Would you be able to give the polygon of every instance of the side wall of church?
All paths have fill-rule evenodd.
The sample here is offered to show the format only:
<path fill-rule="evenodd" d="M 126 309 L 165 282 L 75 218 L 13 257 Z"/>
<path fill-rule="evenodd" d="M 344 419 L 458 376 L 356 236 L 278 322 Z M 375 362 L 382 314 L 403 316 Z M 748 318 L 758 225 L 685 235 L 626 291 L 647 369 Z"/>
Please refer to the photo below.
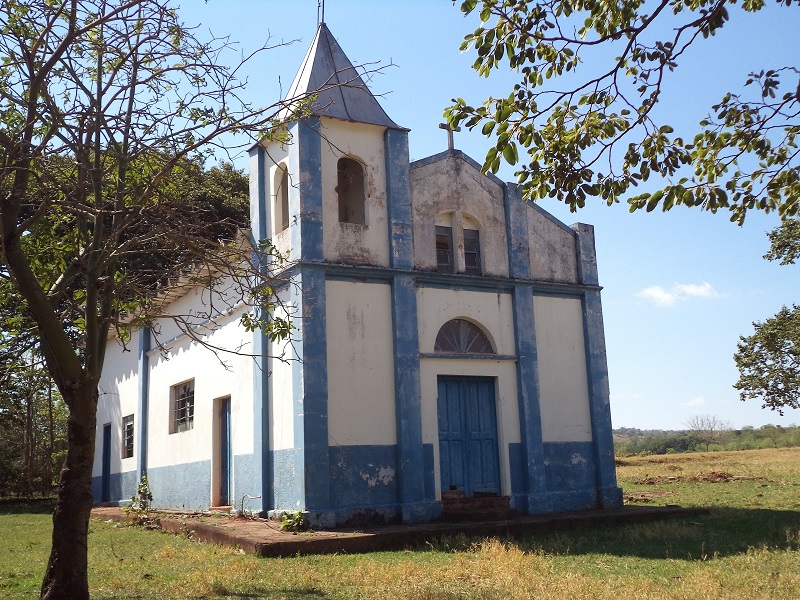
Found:
<path fill-rule="evenodd" d="M 555 492 L 591 490 L 596 486 L 592 430 L 583 326 L 582 302 L 580 298 L 536 295 L 534 299 L 539 385 L 539 403 L 541 415 L 543 446 L 548 489 Z"/>
<path fill-rule="evenodd" d="M 196 509 L 218 504 L 221 472 L 219 427 L 221 401 L 230 399 L 231 496 L 258 495 L 250 466 L 254 455 L 253 390 L 251 378 L 241 374 L 252 372 L 251 337 L 238 323 L 245 306 L 233 302 L 230 289 L 214 295 L 197 287 L 171 304 L 164 311 L 185 320 L 189 332 L 181 331 L 173 319 L 162 318 L 155 325 L 150 348 L 140 359 L 136 351 L 138 332 L 134 333 L 130 352 L 122 353 L 116 340 L 109 340 L 109 353 L 101 383 L 102 394 L 98 414 L 101 418 L 93 478 L 96 502 L 101 500 L 103 447 L 101 423 L 112 422 L 112 502 L 125 502 L 133 495 L 142 464 L 141 427 L 146 431 L 146 471 L 156 506 Z M 191 426 L 181 431 L 175 431 L 174 389 L 180 384 L 189 384 L 194 393 Z M 121 444 L 121 418 L 129 414 L 135 415 L 134 458 L 120 460 Z M 146 396 L 146 420 L 142 415 L 142 393 Z M 143 391 L 140 385 L 143 374 L 147 384 Z M 115 483 L 120 471 L 121 485 Z"/>
<path fill-rule="evenodd" d="M 328 430 L 331 506 L 338 510 L 359 506 L 394 511 L 397 503 L 396 424 L 391 299 L 391 288 L 389 284 L 328 280 L 326 286 L 328 393 Z"/>
<path fill-rule="evenodd" d="M 96 502 L 102 500 L 102 483 L 101 478 L 104 456 L 103 442 L 104 428 L 107 424 L 110 429 L 110 444 L 109 455 L 110 479 L 108 483 L 109 501 L 129 500 L 136 490 L 137 480 L 138 451 L 135 443 L 133 456 L 122 459 L 123 427 L 123 417 L 134 416 L 134 439 L 138 439 L 142 425 L 138 415 L 138 388 L 139 384 L 138 361 L 138 341 L 136 335 L 125 345 L 115 338 L 110 340 L 107 345 L 104 369 L 99 385 L 99 401 L 97 413 L 98 432 L 96 436 L 93 469 L 93 494 Z"/>

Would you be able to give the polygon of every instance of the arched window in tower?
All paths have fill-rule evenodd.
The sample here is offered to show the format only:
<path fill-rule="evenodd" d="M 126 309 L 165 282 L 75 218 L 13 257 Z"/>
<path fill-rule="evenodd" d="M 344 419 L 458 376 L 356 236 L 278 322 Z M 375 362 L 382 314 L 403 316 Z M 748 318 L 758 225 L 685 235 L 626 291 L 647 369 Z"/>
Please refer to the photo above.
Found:
<path fill-rule="evenodd" d="M 279 165 L 276 179 L 277 183 L 277 187 L 275 195 L 275 234 L 285 230 L 289 227 L 289 180 L 288 171 L 285 166 Z"/>
<path fill-rule="evenodd" d="M 348 157 L 338 159 L 337 168 L 337 185 L 336 190 L 338 197 L 339 221 L 345 223 L 366 224 L 365 201 L 364 169 L 358 161 Z"/>
<path fill-rule="evenodd" d="M 433 350 L 438 353 L 491 354 L 495 353 L 490 340 L 484 332 L 475 324 L 464 319 L 454 319 L 445 323 L 438 332 Z"/>

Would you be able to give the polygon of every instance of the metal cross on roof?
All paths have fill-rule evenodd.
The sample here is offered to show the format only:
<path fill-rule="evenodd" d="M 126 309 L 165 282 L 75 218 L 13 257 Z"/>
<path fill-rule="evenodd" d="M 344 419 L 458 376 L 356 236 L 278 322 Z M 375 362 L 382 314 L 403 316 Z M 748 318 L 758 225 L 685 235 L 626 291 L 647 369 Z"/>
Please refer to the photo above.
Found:
<path fill-rule="evenodd" d="M 323 0 L 318 0 L 318 25 L 325 22 L 325 1 Z"/>
<path fill-rule="evenodd" d="M 439 124 L 439 128 L 447 131 L 448 135 L 448 151 L 452 152 L 454 149 L 454 138 L 453 133 L 462 131 L 460 127 L 453 128 L 447 123 Z"/>

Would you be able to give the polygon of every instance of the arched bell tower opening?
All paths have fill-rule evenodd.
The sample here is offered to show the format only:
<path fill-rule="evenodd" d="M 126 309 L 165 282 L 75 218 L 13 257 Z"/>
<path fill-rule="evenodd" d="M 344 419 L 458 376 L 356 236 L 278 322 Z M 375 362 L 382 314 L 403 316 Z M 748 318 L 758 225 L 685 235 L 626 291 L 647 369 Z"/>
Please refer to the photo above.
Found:
<path fill-rule="evenodd" d="M 337 184 L 336 189 L 338 200 L 338 206 L 339 222 L 366 225 L 366 211 L 365 207 L 366 201 L 364 179 L 365 175 L 363 166 L 357 161 L 350 157 L 341 157 L 337 163 Z"/>

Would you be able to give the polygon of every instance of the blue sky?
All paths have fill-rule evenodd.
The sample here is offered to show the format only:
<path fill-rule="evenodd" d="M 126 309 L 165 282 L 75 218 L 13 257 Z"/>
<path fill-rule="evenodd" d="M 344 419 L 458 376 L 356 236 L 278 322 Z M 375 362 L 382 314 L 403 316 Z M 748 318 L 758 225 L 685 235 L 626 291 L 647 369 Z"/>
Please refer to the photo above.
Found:
<path fill-rule="evenodd" d="M 553 201 L 539 204 L 567 224 L 586 222 L 595 226 L 604 309 L 614 427 L 680 429 L 693 414 L 712 414 L 730 421 L 734 427 L 800 423 L 800 411 L 787 411 L 784 416 L 761 408 L 759 402 L 741 402 L 734 387 L 738 372 L 732 358 L 739 336 L 751 333 L 753 320 L 763 320 L 791 302 L 800 302 L 800 265 L 782 267 L 761 258 L 768 248 L 766 233 L 779 223 L 777 215 L 750 214 L 743 228 L 730 223 L 726 214 L 714 215 L 680 207 L 668 212 L 628 214 L 627 205 L 605 206 L 599 200 L 576 213 Z M 483 80 L 471 69 L 472 55 L 458 51 L 463 36 L 476 27 L 448 0 L 327 0 L 325 21 L 353 63 L 390 65 L 375 75 L 369 85 L 392 120 L 410 129 L 410 150 L 412 161 L 446 150 L 446 134 L 438 128 L 444 107 L 456 96 L 476 104 L 488 95 L 508 95 L 515 75 L 505 70 Z M 737 90 L 749 72 L 793 63 L 800 52 L 797 9 L 772 6 L 760 15 L 745 15 L 732 6 L 729 26 L 688 53 L 665 84 L 670 88 L 659 110 L 680 135 L 691 136 L 709 107 L 727 91 Z M 267 41 L 299 41 L 263 54 L 247 67 L 247 98 L 260 105 L 275 102 L 286 92 L 317 27 L 317 0 L 183 0 L 181 14 L 186 23 L 238 41 L 244 53 Z M 456 133 L 455 146 L 481 162 L 491 144 L 479 131 Z M 513 169 L 504 165 L 498 176 L 514 182 Z M 235 163 L 246 166 L 241 156 Z"/>

